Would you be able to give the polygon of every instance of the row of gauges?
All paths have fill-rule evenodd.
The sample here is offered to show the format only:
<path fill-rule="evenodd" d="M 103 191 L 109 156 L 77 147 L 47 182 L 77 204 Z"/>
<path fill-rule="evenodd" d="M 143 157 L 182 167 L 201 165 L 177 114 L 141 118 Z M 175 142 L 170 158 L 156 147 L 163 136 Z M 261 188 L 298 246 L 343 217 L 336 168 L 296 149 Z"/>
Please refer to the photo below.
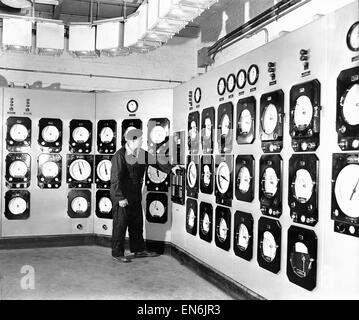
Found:
<path fill-rule="evenodd" d="M 12 220 L 22 220 L 30 218 L 30 192 L 26 190 L 10 190 L 5 193 L 5 210 L 4 214 L 7 219 Z M 91 190 L 70 190 L 68 194 L 68 199 L 67 212 L 69 217 L 74 218 L 88 218 L 91 214 Z M 100 218 L 112 219 L 112 203 L 110 199 L 110 190 L 98 190 L 96 193 L 96 216 Z"/>
<path fill-rule="evenodd" d="M 188 119 L 188 143 L 189 151 L 192 155 L 198 153 L 200 144 L 204 153 L 213 153 L 214 133 L 216 127 L 218 148 L 221 153 L 231 153 L 233 146 L 233 131 L 236 130 L 236 140 L 239 145 L 250 144 L 254 142 L 256 135 L 256 98 L 253 96 L 238 100 L 237 107 L 237 114 L 236 125 L 234 125 L 233 106 L 232 101 L 219 105 L 217 113 L 218 124 L 215 128 L 215 111 L 213 107 L 202 110 L 202 120 L 200 125 L 200 116 L 198 111 L 190 113 Z M 292 148 L 296 151 L 313 151 L 317 149 L 319 145 L 320 119 L 320 84 L 317 80 L 309 81 L 292 87 L 290 91 L 290 135 L 292 138 Z M 260 101 L 260 136 L 262 143 L 262 148 L 265 153 L 277 153 L 281 151 L 283 147 L 284 101 L 284 94 L 282 90 L 278 90 L 261 96 Z"/>
<path fill-rule="evenodd" d="M 231 206 L 234 194 L 238 201 L 252 202 L 255 194 L 255 158 L 251 155 L 238 155 L 234 164 L 232 155 L 218 155 L 214 158 L 208 154 L 201 157 L 192 155 L 188 157 L 187 163 L 186 184 L 187 196 L 197 199 L 199 190 L 205 194 L 212 194 L 215 190 L 216 203 L 227 206 Z M 315 154 L 294 154 L 289 160 L 288 203 L 290 207 L 290 214 L 293 221 L 297 223 L 313 226 L 318 222 L 319 160 Z M 277 155 L 264 155 L 260 158 L 258 195 L 262 214 L 273 217 L 278 218 L 282 215 L 282 189 L 283 185 L 282 174 L 283 163 L 281 156 Z"/>
<path fill-rule="evenodd" d="M 7 122 L 6 147 L 9 152 L 25 152 L 31 145 L 31 119 L 27 117 L 8 117 Z M 57 153 L 61 152 L 62 148 L 63 124 L 61 119 L 43 118 L 39 120 L 39 130 L 38 143 L 42 152 L 49 153 Z M 75 119 L 70 121 L 69 127 L 70 131 L 69 142 L 69 150 L 73 153 L 81 153 L 88 154 L 92 152 L 92 138 L 93 126 L 91 120 L 77 120 Z M 168 118 L 151 118 L 148 123 L 148 150 L 152 153 L 167 153 L 170 125 Z M 97 124 L 97 149 L 99 153 L 114 153 L 116 150 L 117 128 L 117 124 L 115 120 L 100 120 Z M 122 137 L 126 130 L 130 127 L 142 129 L 142 121 L 138 119 L 127 119 L 122 122 Z"/>
<path fill-rule="evenodd" d="M 294 226 L 291 226 L 288 231 L 287 274 L 290 281 L 311 291 L 316 285 L 317 237 L 314 231 Z M 215 218 L 213 215 L 213 207 L 210 203 L 201 202 L 199 206 L 199 215 L 198 210 L 197 201 L 189 198 L 186 204 L 186 231 L 193 235 L 197 235 L 197 230 L 201 239 L 211 243 L 214 237 L 216 246 L 226 251 L 230 251 L 231 235 L 231 212 L 229 208 L 217 206 L 215 212 Z M 274 273 L 278 273 L 280 269 L 281 257 L 281 225 L 279 221 L 268 218 L 261 217 L 258 222 L 257 261 L 261 267 Z M 234 216 L 233 241 L 233 250 L 236 256 L 240 257 L 248 261 L 252 259 L 253 255 L 254 223 L 252 215 L 249 213 L 237 211 Z"/>
<path fill-rule="evenodd" d="M 226 78 L 223 77 L 218 80 L 217 85 L 217 93 L 222 96 L 226 92 L 232 93 L 237 86 L 239 89 L 243 89 L 247 83 L 252 86 L 256 84 L 258 80 L 259 76 L 259 70 L 258 65 L 254 64 L 249 67 L 247 71 L 243 69 L 239 70 L 237 74 L 232 73 Z"/>

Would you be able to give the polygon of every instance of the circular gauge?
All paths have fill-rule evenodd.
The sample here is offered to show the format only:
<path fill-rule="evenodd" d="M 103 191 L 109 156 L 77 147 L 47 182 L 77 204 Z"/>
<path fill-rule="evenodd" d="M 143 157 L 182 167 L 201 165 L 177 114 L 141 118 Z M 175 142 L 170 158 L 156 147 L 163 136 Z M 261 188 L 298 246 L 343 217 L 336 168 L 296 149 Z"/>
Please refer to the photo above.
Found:
<path fill-rule="evenodd" d="M 191 121 L 190 126 L 189 135 L 191 140 L 196 140 L 198 131 L 197 129 L 197 125 L 195 121 Z"/>
<path fill-rule="evenodd" d="M 107 197 L 101 197 L 99 201 L 99 210 L 103 213 L 110 213 L 112 209 L 112 204 L 111 200 Z"/>
<path fill-rule="evenodd" d="M 249 110 L 248 109 L 244 109 L 241 113 L 240 118 L 238 122 L 238 126 L 239 132 L 241 135 L 245 135 L 249 133 L 251 129 L 252 125 L 252 116 Z"/>
<path fill-rule="evenodd" d="M 291 251 L 290 256 L 290 263 L 293 270 L 295 274 L 301 278 L 305 278 L 311 270 L 313 259 L 311 259 L 308 250 L 307 246 L 301 242 L 296 242 Z"/>
<path fill-rule="evenodd" d="M 209 186 L 211 182 L 211 175 L 212 175 L 209 165 L 204 165 L 203 168 L 203 183 L 205 187 Z"/>
<path fill-rule="evenodd" d="M 194 99 L 196 103 L 199 103 L 201 99 L 201 90 L 199 87 L 195 89 L 194 94 Z"/>
<path fill-rule="evenodd" d="M 249 169 L 245 166 L 242 166 L 239 172 L 237 182 L 237 186 L 239 190 L 242 194 L 244 194 L 248 192 L 250 188 L 251 178 L 253 177 L 251 177 Z"/>
<path fill-rule="evenodd" d="M 167 134 L 165 128 L 159 125 L 157 125 L 152 129 L 150 133 L 150 137 L 153 142 L 157 144 L 162 143 L 165 139 Z"/>
<path fill-rule="evenodd" d="M 344 94 L 341 98 L 340 103 L 342 107 L 342 112 L 344 119 L 348 124 L 353 126 L 359 124 L 359 110 L 358 105 L 359 107 L 359 84 L 355 84 L 349 88 Z"/>
<path fill-rule="evenodd" d="M 147 173 L 148 176 L 150 180 L 154 183 L 159 184 L 163 182 L 164 182 L 167 177 L 167 174 L 163 172 L 152 166 L 148 166 Z"/>
<path fill-rule="evenodd" d="M 209 216 L 207 213 L 205 213 L 202 220 L 201 229 L 203 234 L 205 235 L 209 233 L 210 229 L 210 222 L 211 224 Z"/>
<path fill-rule="evenodd" d="M 310 124 L 312 120 L 313 116 L 313 107 L 310 98 L 307 96 L 303 95 L 299 97 L 298 97 L 294 111 L 294 123 L 297 128 L 301 131 L 306 129 Z"/>
<path fill-rule="evenodd" d="M 274 260 L 276 255 L 277 247 L 278 247 L 276 243 L 275 239 L 272 233 L 268 231 L 265 231 L 263 235 L 262 245 L 261 252 L 264 259 L 268 262 L 270 262 Z"/>
<path fill-rule="evenodd" d="M 248 70 L 247 77 L 248 75 L 248 82 L 251 86 L 252 85 L 256 84 L 257 81 L 259 76 L 259 69 L 257 65 L 251 65 Z"/>
<path fill-rule="evenodd" d="M 212 133 L 212 123 L 211 118 L 207 117 L 204 122 L 204 137 L 208 139 L 211 137 Z"/>
<path fill-rule="evenodd" d="M 270 104 L 264 109 L 262 119 L 262 127 L 264 132 L 268 135 L 269 135 L 273 133 L 277 126 L 278 120 L 278 112 L 276 106 L 272 104 Z"/>
<path fill-rule="evenodd" d="M 353 24 L 349 30 L 347 36 L 347 45 L 350 50 L 355 51 L 359 51 L 359 21 Z"/>
<path fill-rule="evenodd" d="M 113 140 L 114 136 L 114 132 L 113 131 L 110 127 L 106 126 L 101 129 L 100 136 L 100 141 L 103 143 L 109 143 Z"/>
<path fill-rule="evenodd" d="M 305 203 L 309 201 L 309 200 L 312 196 L 314 183 L 313 182 L 310 174 L 307 170 L 303 169 L 298 169 L 300 170 L 297 170 L 295 179 L 294 184 L 294 195 L 297 200 L 301 203 Z"/>
<path fill-rule="evenodd" d="M 88 202 L 84 197 L 78 196 L 73 199 L 71 203 L 71 208 L 73 212 L 78 213 L 83 213 L 87 211 L 88 209 Z"/>
<path fill-rule="evenodd" d="M 165 208 L 162 202 L 158 200 L 155 200 L 151 202 L 149 207 L 149 211 L 151 215 L 151 216 L 156 217 L 161 217 L 163 216 L 165 212 Z"/>
<path fill-rule="evenodd" d="M 9 174 L 14 178 L 24 178 L 26 175 L 28 170 L 27 166 L 24 161 L 18 160 L 16 160 L 12 162 L 9 167 Z"/>
<path fill-rule="evenodd" d="M 233 92 L 236 86 L 236 76 L 234 74 L 230 74 L 227 78 L 227 89 L 229 93 Z"/>
<path fill-rule="evenodd" d="M 190 188 L 194 188 L 195 185 L 197 180 L 197 170 L 195 162 L 191 161 L 188 166 L 187 175 L 187 181 Z"/>
<path fill-rule="evenodd" d="M 245 70 L 243 69 L 242 69 L 238 72 L 237 77 L 237 85 L 239 89 L 243 89 L 246 84 L 246 79 L 247 75 Z"/>
<path fill-rule="evenodd" d="M 223 194 L 226 193 L 230 185 L 230 171 L 227 163 L 225 162 L 221 162 L 218 167 L 217 172 L 216 178 L 216 182 L 219 192 Z"/>
<path fill-rule="evenodd" d="M 265 169 L 262 182 L 262 189 L 267 198 L 272 198 L 277 193 L 279 180 L 275 170 L 271 167 L 269 167 Z"/>
<path fill-rule="evenodd" d="M 128 112 L 133 113 L 137 111 L 138 109 L 138 102 L 135 100 L 131 100 L 127 102 L 127 107 L 126 105 Z"/>
<path fill-rule="evenodd" d="M 219 95 L 223 95 L 225 93 L 226 87 L 226 80 L 225 78 L 221 78 L 218 80 L 217 87 L 217 92 Z"/>
<path fill-rule="evenodd" d="M 229 134 L 230 128 L 230 119 L 228 115 L 229 114 L 224 114 L 221 120 L 221 135 L 223 136 L 227 136 Z"/>
<path fill-rule="evenodd" d="M 97 171 L 97 175 L 102 181 L 106 181 L 104 182 L 110 181 L 111 169 L 112 165 L 110 160 L 106 159 L 102 160 L 101 160 L 97 166 L 96 173 Z"/>
<path fill-rule="evenodd" d="M 219 223 L 218 230 L 218 239 L 222 242 L 223 242 L 227 239 L 228 233 L 228 229 L 229 231 L 226 220 L 223 218 L 221 218 Z"/>
<path fill-rule="evenodd" d="M 187 220 L 188 226 L 192 229 L 193 229 L 195 225 L 195 222 L 196 216 L 194 211 L 191 207 L 188 212 L 188 216 Z"/>
<path fill-rule="evenodd" d="M 237 245 L 241 251 L 246 251 L 248 247 L 250 237 L 249 232 L 245 224 L 241 223 L 239 228 L 237 241 Z"/>
<path fill-rule="evenodd" d="M 71 176 L 74 180 L 81 181 L 85 180 L 89 178 L 91 174 L 91 166 L 88 161 L 81 159 L 75 159 L 71 164 L 69 168 L 69 172 Z"/>
<path fill-rule="evenodd" d="M 44 163 L 41 169 L 42 175 L 46 178 L 55 178 L 59 173 L 59 167 L 57 163 L 53 161 L 49 161 Z"/>
<path fill-rule="evenodd" d="M 335 195 L 338 205 L 345 215 L 352 218 L 359 218 L 359 165 L 351 164 L 344 167 L 340 172 L 336 180 L 335 187 Z"/>
<path fill-rule="evenodd" d="M 26 201 L 22 198 L 18 196 L 16 196 L 10 200 L 8 206 L 9 210 L 12 214 L 17 215 L 21 214 L 25 212 L 27 208 L 27 205 Z"/>
<path fill-rule="evenodd" d="M 24 141 L 28 136 L 28 131 L 26 127 L 22 124 L 15 124 L 11 127 L 10 132 L 10 136 L 12 140 L 19 142 Z"/>
<path fill-rule="evenodd" d="M 58 140 L 60 133 L 57 127 L 53 125 L 48 125 L 44 127 L 41 134 L 42 137 L 45 142 L 52 143 Z"/>
<path fill-rule="evenodd" d="M 74 129 L 72 135 L 73 140 L 78 143 L 84 143 L 88 140 L 90 136 L 90 132 L 84 127 L 78 127 Z"/>

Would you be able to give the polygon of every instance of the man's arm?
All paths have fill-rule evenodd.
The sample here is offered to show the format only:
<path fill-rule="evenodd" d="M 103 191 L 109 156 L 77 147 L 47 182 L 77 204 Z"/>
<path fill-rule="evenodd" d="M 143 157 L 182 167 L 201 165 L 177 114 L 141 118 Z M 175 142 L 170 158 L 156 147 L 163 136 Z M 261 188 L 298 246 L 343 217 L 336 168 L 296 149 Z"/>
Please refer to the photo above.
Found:
<path fill-rule="evenodd" d="M 146 151 L 147 160 L 147 164 L 152 166 L 167 174 L 171 173 L 171 169 L 175 175 L 176 174 L 174 170 L 180 166 L 176 165 L 172 165 L 169 160 L 168 156 L 164 155 L 159 155 L 155 156 L 151 154 Z"/>
<path fill-rule="evenodd" d="M 111 180 L 110 193 L 113 206 L 117 205 L 119 202 L 126 199 L 123 192 L 121 182 L 123 175 L 123 162 L 120 154 L 118 153 L 112 157 L 111 164 Z"/>

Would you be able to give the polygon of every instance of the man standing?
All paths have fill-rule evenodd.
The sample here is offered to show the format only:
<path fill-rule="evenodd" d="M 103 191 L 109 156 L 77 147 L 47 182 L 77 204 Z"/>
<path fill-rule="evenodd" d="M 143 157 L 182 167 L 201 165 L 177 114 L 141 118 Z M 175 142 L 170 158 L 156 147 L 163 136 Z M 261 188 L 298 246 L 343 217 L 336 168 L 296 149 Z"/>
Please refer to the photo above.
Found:
<path fill-rule="evenodd" d="M 127 227 L 129 232 L 129 237 L 130 251 L 134 253 L 134 257 L 147 257 L 156 256 L 156 253 L 146 251 L 143 236 L 142 190 L 143 179 L 148 163 L 169 175 L 171 168 L 174 173 L 179 166 L 173 167 L 170 163 L 163 164 L 159 163 L 154 156 L 141 148 L 143 140 L 141 129 L 130 128 L 125 131 L 124 137 L 126 142 L 124 146 L 116 152 L 111 161 L 112 165 L 111 170 L 111 185 L 110 190 L 113 210 L 112 253 L 113 258 L 123 262 L 131 262 L 131 259 L 125 256 L 124 251 L 124 244 Z"/>

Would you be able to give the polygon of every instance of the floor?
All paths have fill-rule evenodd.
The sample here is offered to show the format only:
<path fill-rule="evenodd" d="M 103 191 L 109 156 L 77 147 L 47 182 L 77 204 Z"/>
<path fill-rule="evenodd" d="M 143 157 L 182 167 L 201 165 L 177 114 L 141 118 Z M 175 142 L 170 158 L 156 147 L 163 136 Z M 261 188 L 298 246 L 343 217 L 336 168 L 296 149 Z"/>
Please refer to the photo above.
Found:
<path fill-rule="evenodd" d="M 200 299 L 209 300 L 228 300 L 233 298 L 202 278 L 170 256 L 164 255 L 158 257 L 135 259 L 130 263 L 121 263 L 112 259 L 109 248 L 94 246 L 82 246 L 80 247 L 46 248 L 32 249 L 0 250 L 0 299 L 19 299 L 23 300 L 30 299 L 44 299 L 48 300 L 57 299 L 85 299 L 158 300 L 196 300 Z"/>

